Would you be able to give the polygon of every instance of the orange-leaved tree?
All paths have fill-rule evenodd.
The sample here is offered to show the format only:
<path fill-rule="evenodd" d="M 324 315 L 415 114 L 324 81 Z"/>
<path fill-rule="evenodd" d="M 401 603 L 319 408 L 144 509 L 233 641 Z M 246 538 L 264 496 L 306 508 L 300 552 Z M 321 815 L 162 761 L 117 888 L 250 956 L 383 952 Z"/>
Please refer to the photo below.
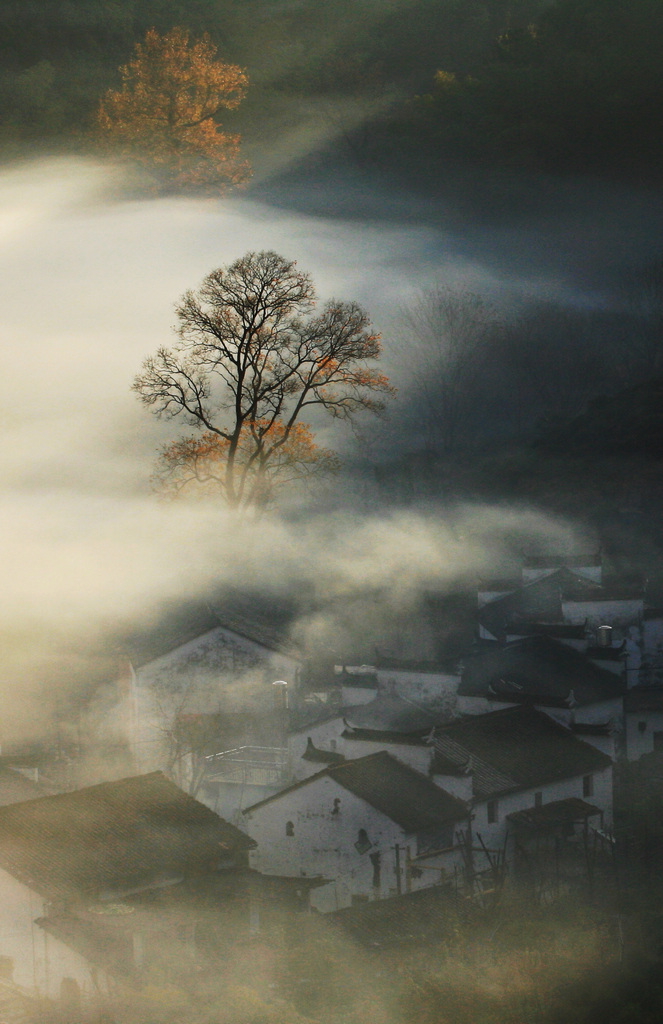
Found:
<path fill-rule="evenodd" d="M 120 68 L 122 86 L 120 90 L 109 90 L 101 101 L 96 118 L 97 130 L 105 148 L 135 161 L 153 173 L 161 184 L 172 187 L 201 186 L 220 188 L 241 183 L 249 177 L 249 165 L 239 156 L 240 136 L 223 132 L 217 121 L 220 110 L 237 108 L 245 94 L 249 79 L 238 66 L 224 63 L 216 58 L 217 50 L 208 35 L 190 42 L 188 30 L 176 27 L 162 36 L 154 28 L 147 32 L 144 42 L 136 44 L 132 61 Z"/>
<path fill-rule="evenodd" d="M 206 493 L 219 492 L 230 507 L 241 510 L 262 509 L 270 503 L 280 486 L 337 468 L 338 460 L 332 451 L 318 447 L 301 415 L 316 407 L 339 419 L 352 420 L 359 411 L 380 412 L 393 389 L 386 377 L 370 365 L 380 357 L 380 338 L 371 328 L 367 313 L 357 304 L 331 300 L 316 312 L 316 294 L 310 276 L 299 271 L 294 263 L 273 252 L 250 252 L 225 268 L 211 271 L 197 292 L 186 292 L 176 310 L 178 343 L 171 349 L 163 348 L 145 361 L 132 386 L 144 403 L 158 415 L 182 418 L 200 432 L 176 441 L 162 449 L 157 476 L 168 493 L 180 493 L 198 484 Z"/>

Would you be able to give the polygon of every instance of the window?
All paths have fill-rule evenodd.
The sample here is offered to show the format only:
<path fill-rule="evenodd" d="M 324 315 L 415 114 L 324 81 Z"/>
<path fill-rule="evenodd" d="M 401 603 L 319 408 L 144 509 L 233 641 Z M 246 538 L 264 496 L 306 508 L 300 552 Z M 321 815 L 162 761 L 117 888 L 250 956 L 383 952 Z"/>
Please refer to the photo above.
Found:
<path fill-rule="evenodd" d="M 541 808 L 543 803 L 542 796 L 542 792 L 535 792 L 534 798 L 535 804 L 534 802 L 535 808 Z"/>
<path fill-rule="evenodd" d="M 647 725 L 646 721 L 639 721 L 638 724 L 638 730 L 640 733 L 644 733 L 646 731 Z"/>
<path fill-rule="evenodd" d="M 287 821 L 285 829 L 285 835 L 289 837 L 294 837 L 294 823 L 291 821 Z"/>
<path fill-rule="evenodd" d="M 335 798 L 333 803 L 333 807 L 331 813 L 333 817 L 340 815 L 340 806 L 341 802 L 340 798 Z"/>
<path fill-rule="evenodd" d="M 334 752 L 337 748 L 337 742 L 335 739 L 331 739 L 330 742 L 330 749 Z"/>
<path fill-rule="evenodd" d="M 498 819 L 498 804 L 496 800 L 490 800 L 487 804 L 487 820 L 489 824 L 497 823 Z"/>
<path fill-rule="evenodd" d="M 372 844 L 368 837 L 366 830 L 362 828 L 358 830 L 358 837 L 355 843 L 355 848 L 359 854 L 364 854 L 372 845 Z"/>
<path fill-rule="evenodd" d="M 583 797 L 588 798 L 593 796 L 593 775 L 587 775 L 583 777 Z"/>

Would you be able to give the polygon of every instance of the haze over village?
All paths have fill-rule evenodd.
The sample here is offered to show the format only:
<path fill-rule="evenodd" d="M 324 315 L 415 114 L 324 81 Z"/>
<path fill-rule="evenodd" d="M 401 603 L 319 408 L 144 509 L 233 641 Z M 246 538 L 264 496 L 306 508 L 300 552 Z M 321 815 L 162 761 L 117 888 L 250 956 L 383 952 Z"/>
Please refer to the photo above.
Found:
<path fill-rule="evenodd" d="M 333 0 L 204 0 L 0 2 L 0 249 L 4 342 L 0 517 L 4 530 L 0 744 L 0 1020 L 8 1024 L 370 1024 L 647 1024 L 662 1018 L 663 538 L 662 524 L 663 270 L 660 156 L 662 0 Z"/>

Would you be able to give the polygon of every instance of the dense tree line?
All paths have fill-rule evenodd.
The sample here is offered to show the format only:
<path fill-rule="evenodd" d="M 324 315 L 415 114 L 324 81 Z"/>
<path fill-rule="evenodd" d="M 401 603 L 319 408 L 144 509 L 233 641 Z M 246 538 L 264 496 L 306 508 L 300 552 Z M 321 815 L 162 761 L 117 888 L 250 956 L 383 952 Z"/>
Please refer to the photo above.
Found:
<path fill-rule="evenodd" d="M 208 32 L 222 59 L 248 70 L 253 93 L 236 117 L 240 132 L 251 128 L 259 140 L 268 121 L 272 129 L 299 119 L 307 105 L 330 99 L 360 103 L 360 114 L 349 119 L 365 149 L 368 123 L 371 155 L 381 161 L 404 160 L 412 169 L 435 165 L 437 173 L 451 156 L 474 160 L 497 159 L 506 165 L 558 171 L 617 173 L 655 178 L 660 174 L 663 73 L 663 3 L 659 0 L 417 0 L 405 4 L 339 0 L 332 5 L 318 0 L 190 0 L 115 0 L 111 3 L 100 0 L 0 0 L 0 33 L 5 43 L 0 61 L 0 138 L 50 135 L 74 137 L 89 123 L 101 95 L 118 84 L 117 70 L 151 27 L 162 34 L 179 25 L 196 37 Z"/>
<path fill-rule="evenodd" d="M 527 24 L 507 26 L 495 36 L 474 68 L 466 69 L 462 58 L 441 61 L 430 88 L 403 112 L 402 128 L 411 132 L 412 143 L 446 158 L 451 153 L 472 159 L 495 158 L 507 165 L 547 171 L 606 173 L 658 179 L 663 142 L 661 97 L 663 93 L 663 4 L 658 0 L 555 0 Z"/>

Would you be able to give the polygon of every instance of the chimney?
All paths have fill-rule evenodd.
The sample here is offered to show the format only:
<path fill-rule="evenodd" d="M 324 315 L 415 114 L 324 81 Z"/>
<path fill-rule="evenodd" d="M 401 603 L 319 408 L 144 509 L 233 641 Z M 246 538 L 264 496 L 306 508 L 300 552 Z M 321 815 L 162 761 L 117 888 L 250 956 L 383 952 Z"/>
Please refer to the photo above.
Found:
<path fill-rule="evenodd" d="M 600 625 L 597 630 L 597 643 L 599 647 L 606 648 L 612 646 L 612 627 L 608 625 Z"/>

